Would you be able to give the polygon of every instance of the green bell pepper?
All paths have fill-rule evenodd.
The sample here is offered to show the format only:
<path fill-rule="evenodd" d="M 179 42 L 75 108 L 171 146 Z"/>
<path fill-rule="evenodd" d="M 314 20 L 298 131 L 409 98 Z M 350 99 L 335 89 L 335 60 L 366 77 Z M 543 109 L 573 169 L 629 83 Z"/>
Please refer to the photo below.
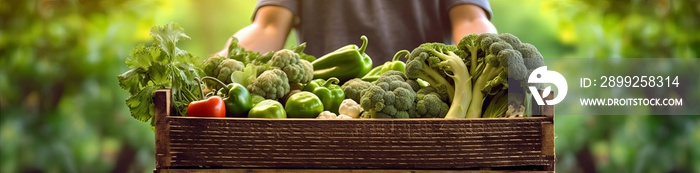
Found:
<path fill-rule="evenodd" d="M 248 113 L 248 118 L 285 118 L 288 116 L 287 115 L 282 105 L 282 104 L 275 100 L 263 100 L 254 106 Z"/>
<path fill-rule="evenodd" d="M 220 84 L 224 87 L 219 90 L 218 95 L 224 98 L 224 102 L 226 106 L 226 117 L 246 117 L 248 113 L 253 106 L 252 97 L 248 90 L 242 85 L 237 83 L 233 83 L 226 85 L 221 81 L 217 79 L 212 77 L 207 76 L 202 78 L 212 80 Z"/>
<path fill-rule="evenodd" d="M 373 68 L 372 60 L 365 52 L 368 43 L 367 37 L 363 35 L 361 38 L 363 42 L 362 46 L 359 48 L 354 44 L 349 45 L 342 47 L 319 58 L 312 62 L 314 73 L 314 79 L 327 79 L 331 77 L 336 77 L 341 81 L 346 81 L 353 78 L 361 77 L 368 73 Z"/>
<path fill-rule="evenodd" d="M 303 89 L 303 91 L 313 92 L 312 93 L 319 97 L 324 106 L 324 110 L 332 112 L 338 114 L 339 109 L 340 105 L 345 98 L 344 90 L 338 85 L 339 81 L 336 77 L 332 77 L 327 80 L 321 79 L 317 79 L 313 80 L 306 85 Z"/>
<path fill-rule="evenodd" d="M 288 117 L 291 118 L 314 118 L 318 116 L 324 109 L 323 103 L 321 101 L 317 96 L 310 92 L 306 91 L 301 92 L 297 93 L 290 96 L 285 105 L 285 109 Z"/>
<path fill-rule="evenodd" d="M 401 50 L 396 53 L 391 61 L 386 62 L 382 65 L 376 67 L 371 70 L 371 71 L 361 78 L 362 80 L 371 82 L 377 80 L 381 74 L 391 70 L 403 72 L 405 73 L 406 63 L 398 59 L 403 56 L 407 56 L 411 53 L 407 50 Z"/>

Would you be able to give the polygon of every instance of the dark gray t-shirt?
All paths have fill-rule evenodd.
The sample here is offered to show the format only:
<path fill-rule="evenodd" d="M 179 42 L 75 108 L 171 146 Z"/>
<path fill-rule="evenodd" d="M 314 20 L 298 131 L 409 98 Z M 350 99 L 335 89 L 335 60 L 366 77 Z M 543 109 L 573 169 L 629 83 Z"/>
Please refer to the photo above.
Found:
<path fill-rule="evenodd" d="M 338 48 L 350 44 L 361 45 L 360 35 L 366 35 L 369 39 L 367 54 L 374 60 L 374 66 L 380 65 L 384 62 L 390 60 L 397 51 L 405 49 L 410 51 L 422 43 L 435 42 L 452 43 L 451 26 L 449 18 L 449 9 L 460 4 L 474 4 L 484 9 L 490 19 L 491 13 L 490 5 L 487 0 L 356 0 L 259 0 L 256 6 L 256 10 L 263 6 L 272 5 L 284 7 L 292 11 L 296 22 L 293 28 L 297 31 L 298 41 L 307 43 L 306 53 L 319 57 Z"/>

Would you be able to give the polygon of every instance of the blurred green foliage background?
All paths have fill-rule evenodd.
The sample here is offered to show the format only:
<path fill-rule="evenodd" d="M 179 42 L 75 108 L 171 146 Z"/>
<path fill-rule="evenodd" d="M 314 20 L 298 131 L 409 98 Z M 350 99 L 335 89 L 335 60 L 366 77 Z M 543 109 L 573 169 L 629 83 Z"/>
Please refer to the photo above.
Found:
<path fill-rule="evenodd" d="M 250 23 L 255 1 L 181 0 L 112 0 L 90 1 L 64 0 L 4 0 L 0 5 L 0 172 L 150 172 L 154 167 L 154 136 L 148 124 L 131 118 L 124 103 L 127 93 L 118 86 L 116 76 L 126 70 L 123 61 L 135 44 L 151 42 L 147 31 L 154 25 L 162 25 L 172 21 L 180 24 L 192 39 L 178 44 L 181 48 L 201 57 L 207 57 L 220 49 L 231 34 Z M 616 1 L 594 0 L 491 0 L 494 15 L 492 20 L 500 32 L 510 32 L 537 46 L 546 58 L 574 57 L 579 58 L 697 58 L 700 51 L 700 2 L 689 0 L 630 0 Z M 557 172 L 700 172 L 700 116 L 600 116 L 560 115 L 556 118 L 556 138 Z M 576 64 L 556 64 L 559 68 L 575 70 L 601 70 L 608 67 L 589 67 Z M 287 47 L 297 44 L 292 32 Z"/>

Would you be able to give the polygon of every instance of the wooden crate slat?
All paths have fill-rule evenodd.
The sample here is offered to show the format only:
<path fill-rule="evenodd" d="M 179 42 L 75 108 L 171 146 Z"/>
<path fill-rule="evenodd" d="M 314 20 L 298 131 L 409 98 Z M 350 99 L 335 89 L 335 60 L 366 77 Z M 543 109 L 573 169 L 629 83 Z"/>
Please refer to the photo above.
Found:
<path fill-rule="evenodd" d="M 539 171 L 517 170 L 438 170 L 427 170 L 423 169 L 413 170 L 406 170 L 384 169 L 351 169 L 353 170 L 345 169 L 162 169 L 161 172 L 166 173 L 439 173 L 507 173 L 553 173 L 553 171 Z"/>
<path fill-rule="evenodd" d="M 238 162 L 234 165 L 222 166 L 213 166 L 216 167 L 223 167 L 234 166 L 246 168 L 271 168 L 294 169 L 309 169 L 321 167 L 325 167 L 322 169 L 335 169 L 331 167 L 341 167 L 338 169 L 346 169 L 347 165 L 357 166 L 362 168 L 351 168 L 354 169 L 387 169 L 392 166 L 401 165 L 400 168 L 391 168 L 394 169 L 461 169 L 484 168 L 504 167 L 523 166 L 530 166 L 530 164 L 542 164 L 543 161 L 531 159 L 522 159 L 518 161 L 506 161 L 496 162 L 489 164 L 485 164 L 481 162 L 474 161 L 470 162 L 451 162 L 447 161 L 431 162 L 426 162 L 421 160 L 417 160 L 413 163 L 385 159 L 383 160 L 372 160 L 379 163 L 357 162 L 354 160 L 315 160 L 293 161 L 281 161 L 259 160 L 244 161 Z M 190 167 L 194 164 L 211 165 L 219 165 L 229 163 L 218 160 L 206 161 L 208 162 L 198 161 L 180 163 L 185 167 Z M 462 168 L 460 167 L 465 164 L 472 164 L 474 167 L 466 168 Z M 535 170 L 540 170 L 543 168 L 538 168 Z M 237 167 L 228 167 L 232 169 Z M 178 167 L 170 167 L 174 169 Z M 416 168 L 409 168 L 411 167 L 418 167 Z"/>

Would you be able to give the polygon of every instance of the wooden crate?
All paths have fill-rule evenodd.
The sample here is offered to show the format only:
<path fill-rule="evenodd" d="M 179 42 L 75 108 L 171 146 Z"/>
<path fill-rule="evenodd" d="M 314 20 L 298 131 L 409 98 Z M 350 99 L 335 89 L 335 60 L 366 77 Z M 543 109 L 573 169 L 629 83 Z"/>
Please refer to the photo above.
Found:
<path fill-rule="evenodd" d="M 490 173 L 513 172 L 554 172 L 554 133 L 552 116 L 524 118 L 435 119 L 362 119 L 340 120 L 227 118 L 204 118 L 175 116 L 170 103 L 170 90 L 158 90 L 154 97 L 156 118 L 155 132 L 156 138 L 156 172 L 429 172 L 458 171 Z M 540 112 L 545 113 L 551 112 L 546 107 Z"/>

